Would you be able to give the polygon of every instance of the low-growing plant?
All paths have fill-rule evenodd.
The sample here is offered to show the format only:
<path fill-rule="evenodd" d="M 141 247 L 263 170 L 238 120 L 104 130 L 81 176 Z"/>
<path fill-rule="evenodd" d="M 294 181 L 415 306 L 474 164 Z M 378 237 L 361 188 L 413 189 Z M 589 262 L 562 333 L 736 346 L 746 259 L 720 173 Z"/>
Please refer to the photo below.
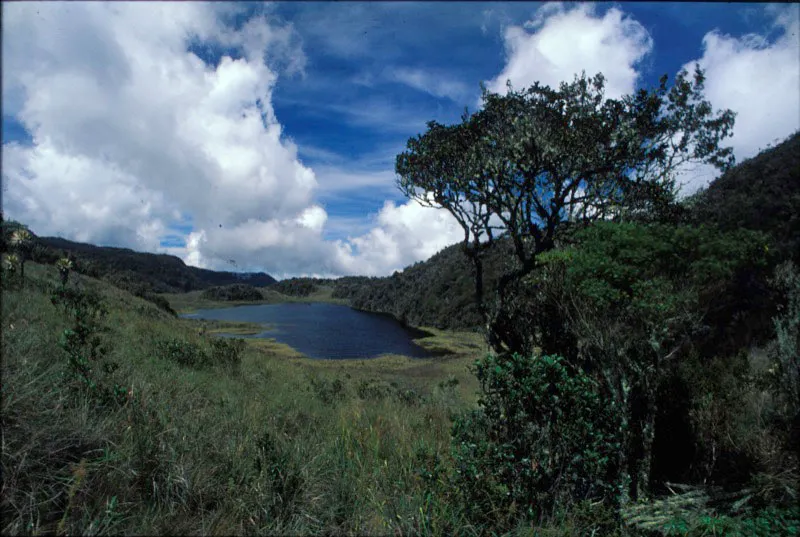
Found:
<path fill-rule="evenodd" d="M 157 358 L 168 360 L 183 366 L 200 368 L 210 364 L 209 357 L 198 344 L 178 338 L 169 339 L 157 341 L 155 347 Z"/>
<path fill-rule="evenodd" d="M 732 516 L 724 514 L 713 514 L 695 515 L 688 513 L 682 516 L 676 516 L 661 526 L 661 534 L 667 536 L 694 537 L 719 536 L 732 537 L 792 537 L 800 535 L 800 510 L 796 507 L 792 509 L 784 509 L 768 508 L 746 516 Z"/>
<path fill-rule="evenodd" d="M 67 357 L 67 370 L 64 378 L 70 386 L 79 391 L 84 391 L 101 406 L 117 404 L 121 406 L 127 399 L 127 388 L 112 380 L 112 375 L 118 369 L 118 364 L 106 358 L 106 349 L 102 344 L 100 335 L 105 329 L 101 321 L 109 312 L 97 293 L 61 285 L 51 291 L 51 301 L 53 305 L 62 307 L 65 313 L 71 318 L 73 325 L 62 332 L 59 344 Z"/>
<path fill-rule="evenodd" d="M 394 390 L 394 388 L 384 382 L 362 380 L 359 384 L 356 391 L 358 395 L 361 399 L 374 401 L 381 400 L 391 395 Z"/>
<path fill-rule="evenodd" d="M 309 381 L 316 397 L 326 404 L 329 405 L 335 404 L 343 400 L 345 395 L 345 385 L 339 378 L 332 381 L 316 376 L 310 376 Z"/>
<path fill-rule="evenodd" d="M 211 362 L 216 365 L 220 365 L 235 371 L 239 369 L 242 359 L 242 354 L 246 346 L 245 340 L 237 338 L 212 338 L 209 342 L 211 349 Z"/>

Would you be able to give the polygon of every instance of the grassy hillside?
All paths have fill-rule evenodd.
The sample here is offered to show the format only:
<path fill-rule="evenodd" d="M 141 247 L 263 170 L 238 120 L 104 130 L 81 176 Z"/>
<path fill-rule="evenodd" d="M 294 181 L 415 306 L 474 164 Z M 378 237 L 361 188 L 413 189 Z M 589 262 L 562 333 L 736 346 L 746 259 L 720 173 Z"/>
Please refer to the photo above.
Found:
<path fill-rule="evenodd" d="M 78 275 L 75 283 L 83 293 L 96 293 L 109 313 L 87 323 L 92 331 L 85 344 L 70 347 L 64 340 L 66 329 L 76 329 L 72 312 L 50 301 L 58 277 L 53 267 L 30 263 L 24 286 L 14 285 L 4 291 L 2 305 L 2 386 L 3 454 L 2 533 L 46 533 L 91 534 L 103 533 L 304 534 L 375 534 L 420 532 L 424 527 L 438 535 L 460 527 L 458 515 L 431 493 L 449 460 L 450 414 L 473 403 L 476 385 L 466 366 L 482 351 L 476 336 L 440 333 L 419 342 L 432 348 L 456 350 L 454 354 L 428 361 L 389 356 L 373 360 L 313 361 L 274 341 L 249 342 L 243 349 L 217 344 L 212 332 L 229 328 L 217 324 L 201 335 L 197 323 L 171 317 L 151 304 L 99 280 Z M 89 373 L 79 375 L 79 354 L 92 355 Z"/>

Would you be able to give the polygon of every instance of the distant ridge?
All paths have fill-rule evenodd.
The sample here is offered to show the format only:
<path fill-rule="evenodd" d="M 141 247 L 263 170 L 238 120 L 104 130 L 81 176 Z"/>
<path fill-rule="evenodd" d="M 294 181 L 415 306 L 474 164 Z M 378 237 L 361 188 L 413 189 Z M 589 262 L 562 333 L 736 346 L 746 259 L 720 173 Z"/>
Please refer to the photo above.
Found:
<path fill-rule="evenodd" d="M 210 287 L 246 282 L 251 285 L 261 287 L 271 285 L 276 282 L 275 278 L 263 272 L 253 273 L 239 273 L 223 271 L 215 271 L 188 266 L 180 259 L 174 255 L 139 252 L 126 248 L 108 247 L 72 241 L 58 237 L 37 237 L 32 259 L 36 262 L 51 263 L 65 254 L 73 259 L 76 271 L 94 277 L 103 279 L 131 291 L 135 288 L 141 292 L 176 293 L 206 289 Z"/>

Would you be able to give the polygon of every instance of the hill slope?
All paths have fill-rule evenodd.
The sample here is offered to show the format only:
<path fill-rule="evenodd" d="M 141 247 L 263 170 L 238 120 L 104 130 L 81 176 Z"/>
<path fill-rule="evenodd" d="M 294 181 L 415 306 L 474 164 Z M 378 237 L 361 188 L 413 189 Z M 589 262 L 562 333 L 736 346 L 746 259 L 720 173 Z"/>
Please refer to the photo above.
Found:
<path fill-rule="evenodd" d="M 49 263 L 66 254 L 75 259 L 76 271 L 94 277 L 101 278 L 129 290 L 133 287 L 141 287 L 144 291 L 157 292 L 182 292 L 205 289 L 210 287 L 240 283 L 246 283 L 256 286 L 266 286 L 277 282 L 273 277 L 265 273 L 240 273 L 208 270 L 188 266 L 179 258 L 169 255 L 138 252 L 125 248 L 105 247 L 71 241 L 56 237 L 38 237 L 36 241 L 38 245 L 33 254 L 34 261 Z"/>
<path fill-rule="evenodd" d="M 726 231 L 742 228 L 765 232 L 772 236 L 779 257 L 800 261 L 800 130 L 781 143 L 736 166 L 711 183 L 707 188 L 695 196 L 692 218 L 694 223 L 713 222 Z"/>

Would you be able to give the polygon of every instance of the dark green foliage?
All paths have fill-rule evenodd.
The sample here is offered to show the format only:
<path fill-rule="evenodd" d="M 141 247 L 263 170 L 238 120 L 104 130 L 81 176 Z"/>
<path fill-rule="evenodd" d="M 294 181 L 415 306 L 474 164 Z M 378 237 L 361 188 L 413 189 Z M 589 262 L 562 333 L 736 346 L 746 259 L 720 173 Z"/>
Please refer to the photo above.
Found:
<path fill-rule="evenodd" d="M 60 346 L 67 356 L 67 367 L 65 379 L 69 386 L 80 393 L 87 393 L 91 399 L 101 406 L 120 405 L 127 401 L 127 389 L 114 381 L 112 376 L 118 368 L 117 364 L 105 358 L 106 351 L 101 342 L 101 334 L 104 330 L 102 322 L 107 313 L 107 309 L 96 293 L 90 292 L 62 285 L 51 292 L 51 302 L 56 306 L 61 306 L 72 322 L 73 326 L 63 331 L 60 341 Z"/>
<path fill-rule="evenodd" d="M 770 354 L 774 361 L 774 380 L 776 388 L 787 408 L 789 414 L 800 412 L 800 272 L 793 262 L 787 262 L 777 267 L 773 283 L 785 297 L 785 304 L 780 307 L 779 314 L 773 319 L 776 337 L 769 349 Z"/>
<path fill-rule="evenodd" d="M 617 490 L 613 465 L 620 447 L 619 411 L 612 402 L 603 399 L 594 381 L 558 356 L 523 357 L 517 354 L 505 357 L 490 356 L 476 363 L 475 372 L 481 384 L 480 409 L 457 420 L 453 430 L 454 453 L 459 483 L 475 518 L 485 517 L 488 512 L 503 527 L 517 517 L 538 518 L 552 516 L 554 510 L 585 499 L 613 501 Z"/>
<path fill-rule="evenodd" d="M 109 279 L 128 278 L 143 286 L 147 291 L 156 293 L 171 292 L 182 292 L 208 288 L 214 286 L 242 283 L 258 286 L 271 285 L 276 280 L 265 273 L 244 273 L 220 272 L 186 266 L 179 258 L 169 255 L 138 252 L 129 249 L 93 245 L 71 241 L 56 237 L 39 237 L 38 242 L 45 250 L 41 250 L 39 254 L 42 260 L 57 259 L 51 252 L 58 252 L 58 257 L 68 254 L 75 259 L 75 270 L 80 273 L 98 278 Z"/>
<path fill-rule="evenodd" d="M 193 367 L 203 367 L 209 365 L 210 361 L 208 356 L 198 344 L 180 339 L 169 339 L 156 342 L 155 346 L 156 352 L 156 356 L 161 359 L 165 359 L 176 363 L 182 366 Z"/>
<path fill-rule="evenodd" d="M 304 483 L 300 470 L 292 457 L 277 441 L 270 433 L 266 432 L 256 441 L 257 451 L 254 462 L 254 470 L 258 480 L 265 485 L 268 499 L 268 504 L 262 506 L 258 515 L 261 519 L 261 523 L 268 523 L 278 519 L 287 519 L 300 508 Z"/>
<path fill-rule="evenodd" d="M 511 88 L 503 95 L 483 91 L 483 108 L 471 115 L 465 113 L 460 123 L 448 126 L 429 121 L 427 132 L 408 140 L 407 150 L 397 156 L 396 166 L 401 192 L 423 205 L 447 209 L 464 231 L 463 247 L 473 264 L 476 302 L 487 329 L 488 342 L 495 352 L 526 352 L 513 327 L 521 321 L 512 317 L 513 286 L 536 268 L 538 256 L 556 247 L 556 240 L 563 228 L 607 218 L 627 218 L 660 213 L 673 202 L 675 191 L 674 175 L 680 165 L 690 162 L 706 162 L 723 170 L 733 164 L 732 148 L 720 148 L 720 142 L 731 134 L 735 114 L 730 110 L 715 112 L 703 96 L 704 76 L 698 65 L 693 76 L 682 70 L 676 77 L 674 85 L 668 89 L 666 74 L 654 90 L 642 90 L 617 100 L 604 98 L 604 75 L 587 78 L 584 74 L 554 89 L 538 84 L 517 92 Z M 492 288 L 484 282 L 483 255 L 502 232 L 513 244 L 511 263 Z"/>
<path fill-rule="evenodd" d="M 289 296 L 306 297 L 318 290 L 320 284 L 324 283 L 326 280 L 311 278 L 290 278 L 292 279 L 283 280 L 272 285 L 270 289 Z"/>
<path fill-rule="evenodd" d="M 310 383 L 316 397 L 326 404 L 335 404 L 343 400 L 345 396 L 345 388 L 343 382 L 339 379 L 337 379 L 330 381 L 324 378 L 316 376 L 312 376 L 310 379 Z"/>
<path fill-rule="evenodd" d="M 169 303 L 166 298 L 161 295 L 155 293 L 149 292 L 145 292 L 140 295 L 136 295 L 143 299 L 156 305 L 160 309 L 168 313 L 173 316 L 177 316 L 177 312 L 173 309 Z"/>
<path fill-rule="evenodd" d="M 371 381 L 363 380 L 358 384 L 356 391 L 357 394 L 361 399 L 375 401 L 379 401 L 392 395 L 396 391 L 392 386 L 385 382 L 370 380 Z"/>
<path fill-rule="evenodd" d="M 800 132 L 797 132 L 778 145 L 761 153 L 733 168 L 711 183 L 708 188 L 698 193 L 687 201 L 688 211 L 686 218 L 693 224 L 706 223 L 728 231 L 742 228 L 763 231 L 771 236 L 777 258 L 781 260 L 793 259 L 796 263 L 800 262 Z"/>
<path fill-rule="evenodd" d="M 209 350 L 207 351 L 199 344 L 181 339 L 173 338 L 156 342 L 155 349 L 157 358 L 168 360 L 185 367 L 202 368 L 213 366 L 220 366 L 234 371 L 238 370 L 241 363 L 241 356 L 245 348 L 245 342 L 239 339 L 211 338 L 209 342 Z"/>
<path fill-rule="evenodd" d="M 245 350 L 246 344 L 244 340 L 237 338 L 223 338 L 213 338 L 209 341 L 210 349 L 210 360 L 212 364 L 221 366 L 229 369 L 233 371 L 237 371 L 241 364 L 242 354 Z"/>
<path fill-rule="evenodd" d="M 400 321 L 413 326 L 428 326 L 444 329 L 473 329 L 481 326 L 481 317 L 475 301 L 474 282 L 471 263 L 464 254 L 462 245 L 458 244 L 447 247 L 424 262 L 418 262 L 391 276 L 383 278 L 349 277 L 333 280 L 334 287 L 333 298 L 347 298 L 353 306 L 361 310 L 388 313 Z M 507 243 L 500 242 L 486 253 L 485 272 L 487 282 L 495 282 L 507 259 L 508 252 L 503 246 Z"/>
<path fill-rule="evenodd" d="M 250 285 L 244 284 L 234 284 L 226 286 L 214 287 L 204 290 L 201 296 L 205 299 L 220 301 L 258 301 L 263 300 L 263 295 L 258 289 Z"/>
<path fill-rule="evenodd" d="M 789 509 L 780 509 L 770 508 L 762 510 L 747 517 L 738 517 L 726 515 L 715 515 L 676 517 L 662 526 L 662 534 L 668 536 L 692 537 L 719 536 L 742 537 L 794 537 L 800 535 L 800 509 L 796 507 Z"/>

